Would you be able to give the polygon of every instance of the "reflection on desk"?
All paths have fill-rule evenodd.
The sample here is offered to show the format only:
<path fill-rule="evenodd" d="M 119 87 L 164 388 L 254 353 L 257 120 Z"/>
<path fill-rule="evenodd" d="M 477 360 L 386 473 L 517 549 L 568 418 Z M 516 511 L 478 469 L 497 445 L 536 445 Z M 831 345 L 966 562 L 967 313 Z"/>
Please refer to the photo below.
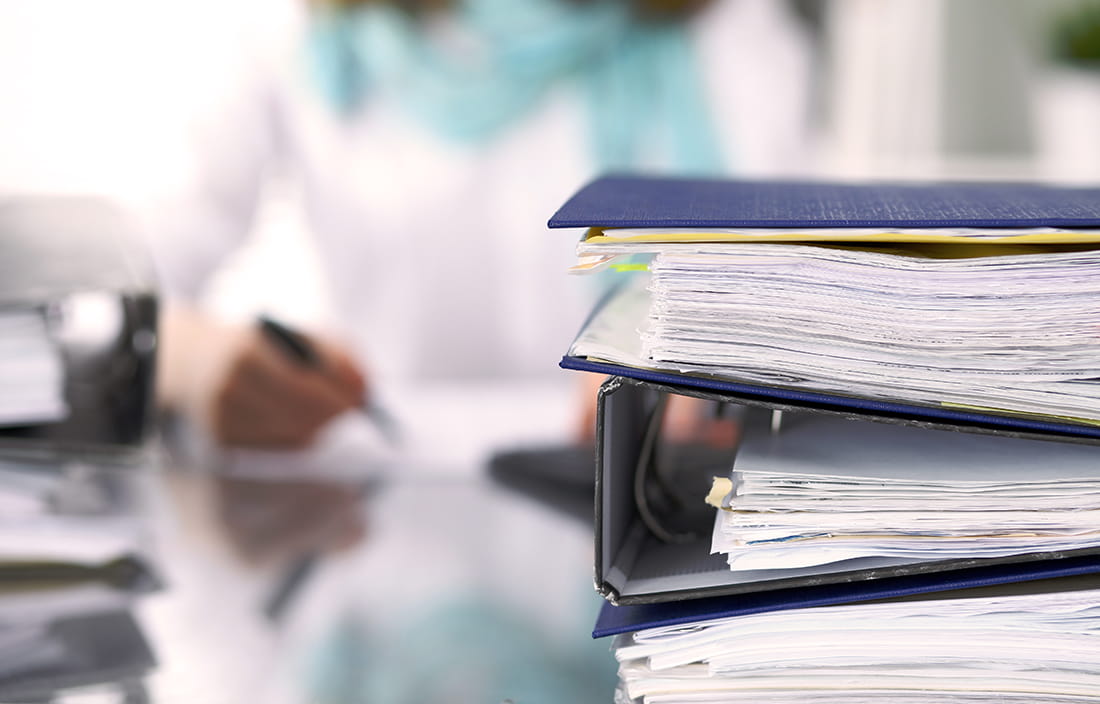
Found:
<path fill-rule="evenodd" d="M 245 563 L 255 565 L 284 564 L 308 554 L 336 552 L 354 547 L 364 536 L 365 518 L 359 506 L 363 495 L 356 485 L 350 483 L 301 480 L 269 481 L 227 477 L 213 477 L 211 481 L 216 512 L 228 543 Z"/>
<path fill-rule="evenodd" d="M 89 612 L 50 620 L 0 624 L 0 701 L 41 702 L 53 701 L 55 696 L 68 690 L 70 697 L 81 691 L 96 686 L 98 701 L 145 702 L 142 679 L 154 665 L 153 656 L 145 639 L 128 610 Z M 107 699 L 106 692 L 114 692 L 118 699 Z"/>
<path fill-rule="evenodd" d="M 378 703 L 440 701 L 609 702 L 615 685 L 615 666 L 605 644 L 591 640 L 589 632 L 600 601 L 591 586 L 591 527 L 520 493 L 499 488 L 486 477 L 486 460 L 498 449 L 565 442 L 574 426 L 574 392 L 568 382 L 534 387 L 442 387 L 386 405 L 401 417 L 407 452 L 371 497 L 349 502 L 346 492 L 362 484 L 316 468 L 283 474 L 283 483 L 250 477 L 218 482 L 209 472 L 166 473 L 155 497 L 169 592 L 142 605 L 142 624 L 148 628 L 161 664 L 149 684 L 154 701 Z M 303 549 L 329 551 L 280 623 L 269 622 L 261 608 L 288 560 Z M 336 517 L 350 507 L 355 517 Z"/>
<path fill-rule="evenodd" d="M 414 481 L 390 486 L 372 517 L 371 545 L 342 568 L 343 579 L 327 589 L 342 594 L 346 613 L 320 638 L 321 648 L 315 655 L 310 691 L 314 701 L 408 703 L 429 701 L 608 702 L 614 687 L 615 667 L 607 658 L 606 644 L 592 641 L 588 633 L 600 600 L 590 586 L 591 530 L 570 517 L 484 482 L 442 481 L 432 486 Z M 431 518 L 424 504 L 440 506 L 442 515 Z"/>

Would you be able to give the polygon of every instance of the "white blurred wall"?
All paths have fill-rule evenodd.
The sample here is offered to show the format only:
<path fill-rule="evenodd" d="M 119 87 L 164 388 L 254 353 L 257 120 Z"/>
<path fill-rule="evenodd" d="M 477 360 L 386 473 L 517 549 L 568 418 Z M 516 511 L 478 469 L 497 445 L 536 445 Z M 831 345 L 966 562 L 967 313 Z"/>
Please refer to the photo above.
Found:
<path fill-rule="evenodd" d="M 171 186 L 187 166 L 183 139 L 189 119 L 212 95 L 211 86 L 225 81 L 254 47 L 301 11 L 299 0 L 0 0 L 0 191 L 89 190 L 139 196 Z M 1042 75 L 1043 39 L 1050 13 L 1069 4 L 1068 0 L 824 0 L 820 113 L 822 154 L 819 172 L 863 177 L 895 172 L 930 175 L 964 162 L 1032 164 L 1038 137 L 1034 110 Z"/>
<path fill-rule="evenodd" d="M 825 64 L 820 170 L 826 174 L 854 178 L 971 178 L 1100 181 L 1100 71 L 1094 73 L 1091 103 L 1070 105 L 1068 121 L 1049 114 L 1057 111 L 1050 88 L 1065 85 L 1050 78 L 1057 70 L 1047 58 L 1047 44 L 1054 15 L 1079 0 L 830 0 L 824 13 L 823 60 Z"/>
<path fill-rule="evenodd" d="M 269 38 L 296 20 L 302 0 L 0 0 L 0 194 L 62 191 L 104 193 L 126 200 L 151 203 L 185 179 L 189 169 L 187 137 L 193 120 Z M 818 112 L 820 155 L 809 171 L 852 178 L 1045 177 L 1076 174 L 1100 180 L 1100 153 L 1082 163 L 1081 139 L 1092 135 L 1100 145 L 1100 131 L 1086 115 L 1074 135 L 1042 127 L 1050 121 L 1034 112 L 1043 72 L 1042 39 L 1049 12 L 1068 3 L 1035 0 L 822 0 Z M 263 308 L 301 321 L 326 319 L 326 292 L 291 192 L 277 187 L 261 211 L 258 228 L 249 246 L 215 281 L 209 296 L 226 313 L 243 317 Z M 280 282 L 293 270 L 303 285 L 291 299 Z M 1052 135 L 1063 138 L 1051 148 L 1043 147 Z"/>
<path fill-rule="evenodd" d="M 0 11 L 0 188 L 3 192 L 84 191 L 122 193 L 143 191 L 172 176 L 180 166 L 179 144 L 162 137 L 179 128 L 182 116 L 173 115 L 173 102 L 182 105 L 187 100 L 172 89 L 186 89 L 183 55 L 170 50 L 170 44 L 197 32 L 182 2 L 141 2 L 137 0 L 103 0 L 91 3 L 74 0 L 1 0 Z M 168 25 L 177 27 L 170 36 L 164 36 Z"/>
<path fill-rule="evenodd" d="M 16 194 L 84 193 L 104 195 L 138 208 L 153 207 L 188 178 L 190 166 L 189 141 L 193 124 L 257 50 L 295 18 L 298 0 L 0 0 L 0 197 Z M 327 309 L 326 292 L 291 192 L 276 187 L 262 205 L 255 232 L 248 245 L 213 281 L 207 298 L 228 316 L 241 317 L 266 309 L 300 321 L 324 319 Z M 292 270 L 300 283 L 292 298 L 279 282 Z"/>

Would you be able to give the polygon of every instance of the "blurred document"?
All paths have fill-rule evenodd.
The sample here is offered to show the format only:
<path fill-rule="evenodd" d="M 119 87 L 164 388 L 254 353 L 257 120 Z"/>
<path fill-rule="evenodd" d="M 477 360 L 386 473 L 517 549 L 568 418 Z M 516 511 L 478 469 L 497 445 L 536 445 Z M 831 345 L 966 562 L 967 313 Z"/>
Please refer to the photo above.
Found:
<path fill-rule="evenodd" d="M 788 569 L 870 557 L 892 557 L 910 561 L 990 557 L 1100 546 L 1100 446 L 971 434 L 852 420 L 818 414 L 788 415 L 778 433 L 767 427 L 765 414 L 750 415 L 714 529 L 711 551 L 725 553 L 733 570 Z"/>
<path fill-rule="evenodd" d="M 303 450 L 279 450 L 231 449 L 222 451 L 220 457 L 220 471 L 227 476 L 282 481 L 300 479 L 326 479 L 336 481 L 360 482 L 364 480 L 376 480 L 388 475 L 395 463 L 396 452 L 392 443 L 362 411 L 357 410 L 342 414 L 325 427 L 311 446 Z"/>
<path fill-rule="evenodd" d="M 24 462 L 0 459 L 0 517 L 6 520 L 41 515 L 50 512 L 50 502 L 55 498 L 60 481 L 56 474 L 29 469 Z"/>
<path fill-rule="evenodd" d="M 8 310 L 0 310 L 0 426 L 35 424 L 60 420 L 66 416 L 67 410 L 63 394 L 64 368 L 59 350 L 50 337 L 46 322 L 41 312 L 33 309 L 16 308 Z"/>
<path fill-rule="evenodd" d="M 9 564 L 34 563 L 42 562 L 92 566 L 102 564 L 118 557 L 138 552 L 140 537 L 138 521 L 127 517 L 97 517 L 91 518 L 51 515 L 30 519 L 0 521 L 0 572 Z"/>

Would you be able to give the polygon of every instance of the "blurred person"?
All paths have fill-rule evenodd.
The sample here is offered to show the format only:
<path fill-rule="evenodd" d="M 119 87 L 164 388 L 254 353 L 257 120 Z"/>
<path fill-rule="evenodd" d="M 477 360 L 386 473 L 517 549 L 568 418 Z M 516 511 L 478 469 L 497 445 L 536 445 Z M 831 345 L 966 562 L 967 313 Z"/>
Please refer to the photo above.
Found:
<path fill-rule="evenodd" d="M 569 235 L 545 232 L 544 221 L 577 187 L 603 170 L 624 169 L 700 174 L 777 175 L 801 170 L 809 70 L 808 47 L 784 0 L 455 0 L 311 2 L 299 35 L 235 86 L 200 135 L 193 188 L 154 227 L 153 249 L 167 298 L 161 373 L 164 399 L 202 419 L 216 440 L 226 446 L 298 448 L 309 444 L 330 419 L 395 385 L 433 379 L 528 379 L 556 372 L 556 362 L 592 303 L 592 290 L 563 273 L 574 257 Z M 319 369 L 305 369 L 279 352 L 252 326 L 230 325 L 193 304 L 204 284 L 247 235 L 264 183 L 274 174 L 288 175 L 299 185 L 310 230 L 335 302 L 340 337 L 316 333 L 308 337 L 320 356 Z"/>

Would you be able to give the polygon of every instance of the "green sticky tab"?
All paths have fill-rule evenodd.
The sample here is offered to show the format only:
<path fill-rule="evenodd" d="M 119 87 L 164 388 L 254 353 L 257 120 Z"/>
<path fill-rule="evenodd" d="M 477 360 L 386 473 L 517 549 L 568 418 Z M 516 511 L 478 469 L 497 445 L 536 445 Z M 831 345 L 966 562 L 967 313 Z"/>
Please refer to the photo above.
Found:
<path fill-rule="evenodd" d="M 649 268 L 647 263 L 622 263 L 620 264 L 611 264 L 610 266 L 614 271 L 621 272 L 644 271 L 648 271 Z"/>

